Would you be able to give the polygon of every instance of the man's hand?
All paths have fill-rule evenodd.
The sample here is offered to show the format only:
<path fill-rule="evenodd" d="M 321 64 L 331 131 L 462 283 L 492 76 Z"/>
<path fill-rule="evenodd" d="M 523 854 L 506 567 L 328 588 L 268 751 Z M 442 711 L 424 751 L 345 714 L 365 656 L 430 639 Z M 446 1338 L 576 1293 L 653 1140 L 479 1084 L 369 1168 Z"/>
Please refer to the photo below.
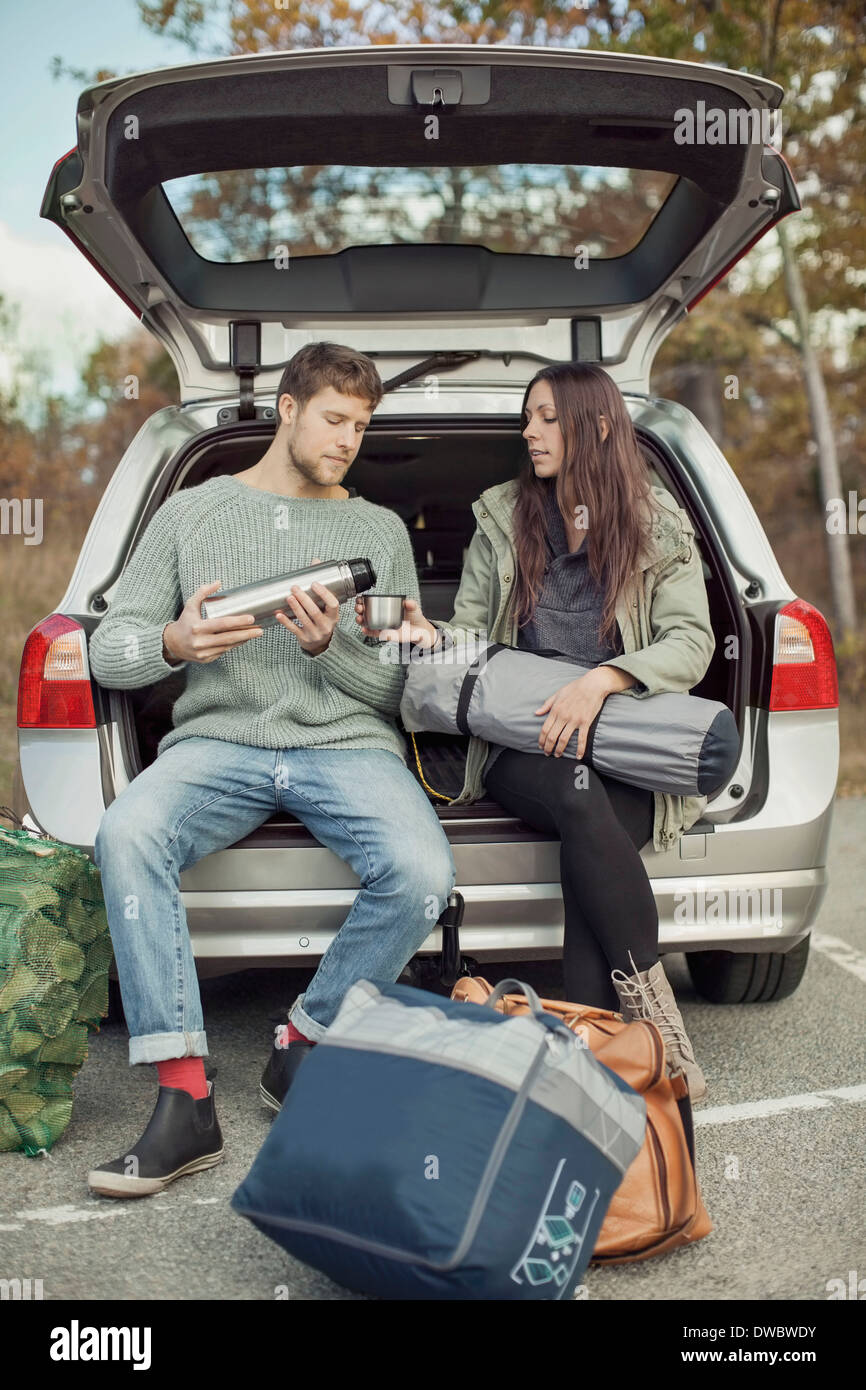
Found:
<path fill-rule="evenodd" d="M 437 628 L 425 618 L 418 603 L 411 599 L 404 599 L 404 618 L 399 629 L 390 628 L 375 630 L 365 627 L 363 596 L 358 596 L 355 601 L 355 618 L 365 635 L 378 637 L 378 639 L 418 645 L 424 649 L 434 648 L 439 644 L 440 634 Z"/>
<path fill-rule="evenodd" d="M 548 714 L 537 741 L 545 755 L 562 756 L 576 729 L 578 733 L 577 759 L 581 760 L 584 756 L 589 728 L 613 687 L 610 668 L 596 668 L 583 676 L 563 686 L 547 699 L 540 708 L 533 712 L 538 715 Z"/>
<path fill-rule="evenodd" d="M 314 582 L 311 589 L 324 600 L 325 610 L 321 610 L 310 595 L 294 585 L 286 600 L 297 617 L 294 621 L 281 611 L 276 613 L 277 621 L 295 635 L 303 649 L 311 656 L 319 655 L 328 648 L 334 628 L 339 624 L 340 605 L 334 594 L 319 582 Z M 322 563 L 315 556 L 311 564 Z"/>
<path fill-rule="evenodd" d="M 190 661 L 206 664 L 215 660 L 225 652 L 255 637 L 262 635 L 263 629 L 254 625 L 254 615 L 202 619 L 201 602 L 221 586 L 223 581 L 215 581 L 199 587 L 188 599 L 178 619 L 166 625 L 163 631 L 163 652 L 165 659 L 171 663 Z"/>

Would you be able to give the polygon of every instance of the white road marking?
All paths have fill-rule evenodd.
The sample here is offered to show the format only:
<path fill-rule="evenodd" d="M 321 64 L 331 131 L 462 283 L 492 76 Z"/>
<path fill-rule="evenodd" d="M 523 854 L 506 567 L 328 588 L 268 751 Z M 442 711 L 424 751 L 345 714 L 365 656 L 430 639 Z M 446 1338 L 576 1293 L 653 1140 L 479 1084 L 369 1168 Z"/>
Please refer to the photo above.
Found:
<path fill-rule="evenodd" d="M 866 983 L 866 955 L 856 949 L 841 939 L 829 934 L 812 931 L 811 936 L 811 947 L 827 957 L 859 979 L 862 983 Z"/>
<path fill-rule="evenodd" d="M 178 1206 L 195 1205 L 214 1205 L 228 1202 L 237 1185 L 236 1179 L 226 1184 L 221 1195 L 204 1198 L 190 1196 L 183 1193 L 170 1193 L 170 1201 L 165 1199 L 169 1194 L 163 1194 L 163 1201 L 155 1203 L 142 1199 L 130 1200 L 92 1199 L 85 1207 L 72 1203 L 46 1208 L 23 1209 L 8 1213 L 0 1213 L 0 1222 L 5 1215 L 19 1222 L 42 1222 L 53 1226 L 108 1219 L 140 1212 L 150 1213 L 176 1210 Z M 0 1225 L 0 1230 L 23 1230 L 24 1226 L 20 1224 Z"/>
<path fill-rule="evenodd" d="M 694 1127 L 733 1123 L 745 1120 L 764 1118 L 797 1110 L 810 1110 L 827 1108 L 839 1103 L 866 1103 L 866 1084 L 851 1086 L 717 1107 L 698 1108 L 693 1112 Z"/>
<path fill-rule="evenodd" d="M 126 1213 L 130 1208 L 120 1205 L 109 1210 L 102 1209 L 100 1204 L 94 1203 L 93 1207 L 78 1207 L 71 1203 L 54 1207 L 20 1210 L 14 1213 L 16 1217 L 25 1221 L 41 1221 L 51 1225 L 58 1225 L 110 1218 Z"/>

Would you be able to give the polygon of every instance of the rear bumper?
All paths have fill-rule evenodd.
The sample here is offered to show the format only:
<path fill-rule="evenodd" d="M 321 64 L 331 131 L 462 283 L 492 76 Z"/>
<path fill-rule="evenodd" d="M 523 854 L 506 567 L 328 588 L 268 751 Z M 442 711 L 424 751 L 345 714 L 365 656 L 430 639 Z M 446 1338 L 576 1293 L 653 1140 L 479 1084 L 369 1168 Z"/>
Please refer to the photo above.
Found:
<path fill-rule="evenodd" d="M 661 952 L 724 949 L 734 951 L 787 951 L 799 942 L 814 925 L 828 884 L 825 867 L 785 872 L 650 879 L 659 913 Z M 321 958 L 349 911 L 357 888 L 182 891 L 194 952 L 198 959 L 252 965 L 302 966 Z M 463 884 L 458 876 L 457 886 L 466 903 L 460 936 L 462 950 L 480 959 L 539 959 L 561 953 L 564 910 L 559 882 Z M 429 953 L 441 949 L 441 931 L 433 930 L 421 949 Z"/>
<path fill-rule="evenodd" d="M 741 951 L 788 951 L 813 928 L 827 885 L 826 853 L 833 802 L 812 822 L 754 828 L 754 821 L 693 829 L 665 854 L 642 851 L 659 914 L 659 941 L 661 952 L 718 949 Z M 350 867 L 296 824 L 292 827 L 264 826 L 241 844 L 205 857 L 182 874 L 180 884 L 195 957 L 231 969 L 255 965 L 314 966 L 346 918 L 360 884 Z M 562 946 L 563 908 L 559 874 L 560 842 L 526 830 L 516 835 L 514 820 L 474 821 L 466 808 L 458 821 L 446 825 L 457 868 L 456 886 L 466 902 L 460 937 L 463 951 L 481 960 L 533 959 L 559 955 Z M 421 951 L 441 950 L 441 932 L 433 931 Z"/>

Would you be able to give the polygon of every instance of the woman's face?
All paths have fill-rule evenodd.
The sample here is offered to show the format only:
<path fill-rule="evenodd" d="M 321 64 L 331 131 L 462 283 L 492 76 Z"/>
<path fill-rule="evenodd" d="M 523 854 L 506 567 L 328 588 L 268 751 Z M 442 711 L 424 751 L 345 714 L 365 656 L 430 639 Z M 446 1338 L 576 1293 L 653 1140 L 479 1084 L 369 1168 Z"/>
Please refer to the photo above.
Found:
<path fill-rule="evenodd" d="M 534 384 L 528 396 L 525 410 L 523 435 L 528 447 L 536 476 L 548 478 L 557 476 L 562 463 L 564 451 L 564 442 L 555 410 L 552 389 L 549 383 L 542 379 Z"/>
<path fill-rule="evenodd" d="M 522 433 L 529 450 L 536 477 L 552 478 L 557 475 L 562 465 L 564 453 L 564 441 L 557 418 L 551 385 L 543 379 L 534 384 L 528 396 L 524 415 L 525 427 Z M 599 416 L 599 431 L 602 442 L 607 438 L 609 426 L 605 416 Z"/>

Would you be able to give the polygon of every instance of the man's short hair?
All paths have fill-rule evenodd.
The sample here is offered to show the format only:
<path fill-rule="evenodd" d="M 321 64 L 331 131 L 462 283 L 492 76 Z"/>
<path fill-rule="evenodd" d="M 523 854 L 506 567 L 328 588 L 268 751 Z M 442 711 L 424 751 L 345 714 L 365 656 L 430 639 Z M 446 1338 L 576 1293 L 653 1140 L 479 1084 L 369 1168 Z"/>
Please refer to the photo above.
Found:
<path fill-rule="evenodd" d="M 372 413 L 379 404 L 384 394 L 382 382 L 375 364 L 371 358 L 344 345 L 326 341 L 305 344 L 297 351 L 284 368 L 277 391 L 277 429 L 281 423 L 278 410 L 280 397 L 288 392 L 297 403 L 300 411 L 320 391 L 330 386 L 342 394 L 361 398 L 368 401 Z"/>

